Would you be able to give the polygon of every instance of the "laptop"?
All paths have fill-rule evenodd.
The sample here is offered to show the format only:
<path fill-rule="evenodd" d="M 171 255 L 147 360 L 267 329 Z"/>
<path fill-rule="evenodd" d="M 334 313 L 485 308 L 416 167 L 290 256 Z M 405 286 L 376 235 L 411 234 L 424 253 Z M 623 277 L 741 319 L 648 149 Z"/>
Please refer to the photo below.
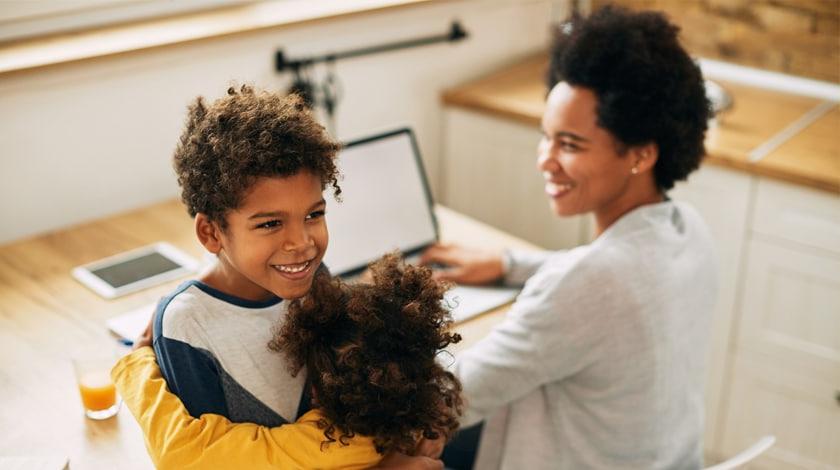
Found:
<path fill-rule="evenodd" d="M 403 128 L 346 143 L 338 156 L 338 166 L 344 176 L 340 183 L 342 189 L 341 202 L 328 201 L 327 218 L 330 234 L 330 245 L 324 260 L 332 273 L 345 278 L 351 278 L 361 273 L 369 263 L 391 251 L 400 250 L 409 262 L 416 261 L 420 253 L 439 240 L 439 230 L 433 208 L 434 204 L 416 141 L 411 129 Z M 516 288 L 456 286 L 446 294 L 447 305 L 451 306 L 454 321 L 460 322 L 513 300 L 519 292 Z"/>

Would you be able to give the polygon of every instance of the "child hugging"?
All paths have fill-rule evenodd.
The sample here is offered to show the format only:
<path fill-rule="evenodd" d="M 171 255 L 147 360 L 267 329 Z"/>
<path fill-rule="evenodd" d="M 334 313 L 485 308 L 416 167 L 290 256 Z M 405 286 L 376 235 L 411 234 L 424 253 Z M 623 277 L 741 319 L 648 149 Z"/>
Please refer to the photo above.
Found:
<path fill-rule="evenodd" d="M 430 269 L 403 264 L 397 254 L 390 254 L 371 265 L 372 284 L 348 285 L 323 273 L 318 274 L 308 295 L 291 303 L 286 321 L 269 344 L 272 349 L 285 353 L 291 365 L 290 372 L 295 376 L 304 366 L 309 372 L 309 378 L 318 426 L 324 430 L 324 446 L 358 435 L 370 436 L 378 454 L 394 451 L 411 455 L 420 438 L 433 439 L 450 436 L 457 428 L 462 406 L 460 382 L 435 361 L 438 351 L 461 340 L 460 335 L 446 331 L 452 320 L 441 301 L 447 287 L 431 279 Z"/>
<path fill-rule="evenodd" d="M 389 254 L 371 265 L 372 282 L 349 285 L 323 271 L 317 274 L 308 294 L 291 302 L 287 316 L 277 327 L 268 347 L 283 354 L 293 375 L 306 368 L 314 407 L 292 424 L 271 428 L 250 423 L 233 423 L 222 415 L 203 414 L 198 418 L 190 416 L 181 401 L 167 389 L 150 347 L 142 347 L 119 361 L 112 372 L 116 385 L 144 432 L 151 458 L 158 468 L 346 468 L 369 468 L 383 463 L 384 456 L 415 455 L 420 440 L 447 440 L 455 433 L 463 406 L 460 381 L 435 360 L 442 349 L 462 338 L 448 330 L 452 320 L 442 301 L 446 286 L 432 279 L 429 268 L 404 265 L 397 254 Z"/>

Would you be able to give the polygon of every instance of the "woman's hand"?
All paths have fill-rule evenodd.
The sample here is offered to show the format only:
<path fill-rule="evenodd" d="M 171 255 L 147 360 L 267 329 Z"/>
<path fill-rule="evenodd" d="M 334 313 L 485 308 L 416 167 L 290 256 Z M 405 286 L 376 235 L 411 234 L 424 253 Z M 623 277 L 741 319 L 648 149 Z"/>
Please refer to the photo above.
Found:
<path fill-rule="evenodd" d="M 437 459 L 442 455 L 446 442 L 446 438 L 442 435 L 436 439 L 431 439 L 421 438 L 415 450 L 415 455 L 429 457 Z"/>
<path fill-rule="evenodd" d="M 456 245 L 442 244 L 436 244 L 429 248 L 421 255 L 420 264 L 424 265 L 437 264 L 445 265 L 445 269 L 435 270 L 434 275 L 435 279 L 454 282 L 462 284 L 486 284 L 499 280 L 504 274 L 503 255 L 502 251 L 497 251 L 467 248 Z"/>

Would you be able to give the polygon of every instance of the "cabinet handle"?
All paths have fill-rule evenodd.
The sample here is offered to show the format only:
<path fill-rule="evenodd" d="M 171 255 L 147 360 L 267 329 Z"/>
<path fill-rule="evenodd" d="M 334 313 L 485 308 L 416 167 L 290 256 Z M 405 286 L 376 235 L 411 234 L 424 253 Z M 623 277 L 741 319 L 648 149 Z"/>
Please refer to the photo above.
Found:
<path fill-rule="evenodd" d="M 835 400 L 836 400 L 838 405 L 840 405 L 840 390 L 839 390 L 835 392 Z"/>

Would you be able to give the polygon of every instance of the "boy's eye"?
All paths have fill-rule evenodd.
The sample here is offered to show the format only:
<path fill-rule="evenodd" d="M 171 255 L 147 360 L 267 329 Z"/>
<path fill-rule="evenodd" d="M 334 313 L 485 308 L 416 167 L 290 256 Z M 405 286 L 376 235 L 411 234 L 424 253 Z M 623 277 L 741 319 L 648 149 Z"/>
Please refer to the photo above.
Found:
<path fill-rule="evenodd" d="M 256 226 L 256 228 L 267 229 L 277 228 L 278 227 L 282 224 L 280 220 L 271 220 L 266 222 L 265 222 Z"/>
<path fill-rule="evenodd" d="M 320 211 L 315 211 L 311 213 L 307 216 L 307 220 L 312 220 L 320 218 L 324 216 L 325 216 L 325 210 L 318 210 Z"/>

